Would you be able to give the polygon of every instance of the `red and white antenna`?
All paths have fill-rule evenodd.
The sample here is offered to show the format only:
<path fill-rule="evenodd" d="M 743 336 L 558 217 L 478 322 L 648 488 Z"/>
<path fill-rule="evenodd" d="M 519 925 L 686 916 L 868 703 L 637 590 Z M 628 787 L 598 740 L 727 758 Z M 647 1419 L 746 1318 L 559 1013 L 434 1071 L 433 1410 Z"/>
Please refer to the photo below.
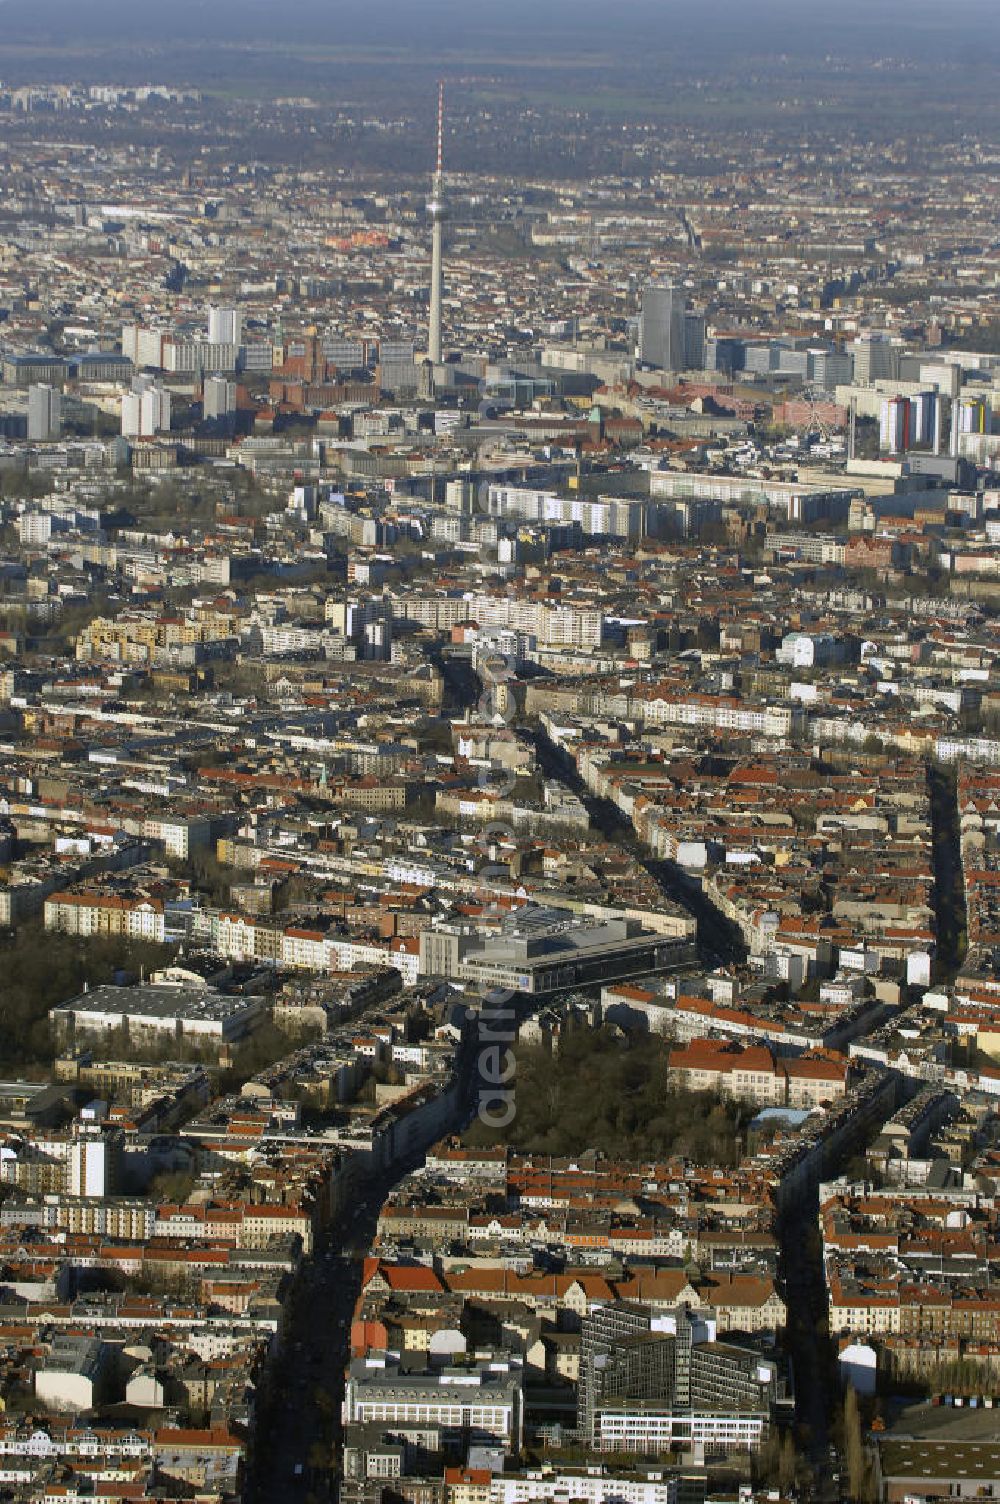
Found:
<path fill-rule="evenodd" d="M 440 180 L 443 170 L 443 129 L 444 107 L 444 84 L 443 80 L 439 82 L 438 97 L 437 135 L 436 176 Z"/>

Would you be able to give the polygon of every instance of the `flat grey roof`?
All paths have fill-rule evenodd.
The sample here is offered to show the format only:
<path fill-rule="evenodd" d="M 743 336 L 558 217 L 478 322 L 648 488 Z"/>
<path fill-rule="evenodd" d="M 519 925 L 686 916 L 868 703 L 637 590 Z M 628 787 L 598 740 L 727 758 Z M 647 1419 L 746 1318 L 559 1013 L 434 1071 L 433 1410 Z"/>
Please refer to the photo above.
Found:
<path fill-rule="evenodd" d="M 206 989 L 173 985 L 141 984 L 134 987 L 98 986 L 73 998 L 53 1009 L 52 1013 L 116 1013 L 123 1016 L 140 1014 L 160 1018 L 181 1017 L 191 1019 L 224 1019 L 259 1005 L 259 999 L 219 993 Z"/>
<path fill-rule="evenodd" d="M 993 1442 L 895 1441 L 888 1439 L 880 1445 L 881 1469 L 884 1477 L 919 1480 L 996 1480 L 1000 1475 L 1000 1442 Z"/>

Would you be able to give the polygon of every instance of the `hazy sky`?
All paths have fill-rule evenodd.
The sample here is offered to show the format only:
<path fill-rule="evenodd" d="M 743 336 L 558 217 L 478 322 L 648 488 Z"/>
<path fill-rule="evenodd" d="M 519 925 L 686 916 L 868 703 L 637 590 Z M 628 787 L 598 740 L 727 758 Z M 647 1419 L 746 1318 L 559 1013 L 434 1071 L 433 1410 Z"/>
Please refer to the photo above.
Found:
<path fill-rule="evenodd" d="M 286 7 L 269 0 L 173 0 L 162 6 L 131 0 L 6 0 L 2 7 L 6 42 L 55 44 L 104 40 L 174 42 L 226 39 L 257 43 L 299 41 L 308 38 L 349 46 L 405 43 L 435 49 L 463 51 L 496 45 L 578 51 L 606 47 L 620 56 L 631 48 L 694 49 L 708 57 L 715 51 L 731 57 L 743 49 L 758 56 L 768 52 L 933 55 L 954 59 L 1000 40 L 1000 0 L 963 0 L 955 7 L 932 0 L 733 0 L 694 4 L 689 0 L 430 0 L 298 0 Z"/>

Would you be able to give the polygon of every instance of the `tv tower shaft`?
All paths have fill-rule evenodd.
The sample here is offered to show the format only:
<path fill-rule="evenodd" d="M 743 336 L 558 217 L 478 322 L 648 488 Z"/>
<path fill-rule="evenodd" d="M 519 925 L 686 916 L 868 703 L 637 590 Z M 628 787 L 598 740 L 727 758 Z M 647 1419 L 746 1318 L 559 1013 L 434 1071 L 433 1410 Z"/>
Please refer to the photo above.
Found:
<path fill-rule="evenodd" d="M 432 182 L 432 196 L 427 206 L 432 224 L 432 248 L 428 350 L 429 359 L 436 365 L 442 361 L 441 323 L 443 284 L 443 223 L 447 215 L 443 192 L 443 142 L 444 88 L 443 81 L 439 86 L 438 101 L 436 166 Z"/>

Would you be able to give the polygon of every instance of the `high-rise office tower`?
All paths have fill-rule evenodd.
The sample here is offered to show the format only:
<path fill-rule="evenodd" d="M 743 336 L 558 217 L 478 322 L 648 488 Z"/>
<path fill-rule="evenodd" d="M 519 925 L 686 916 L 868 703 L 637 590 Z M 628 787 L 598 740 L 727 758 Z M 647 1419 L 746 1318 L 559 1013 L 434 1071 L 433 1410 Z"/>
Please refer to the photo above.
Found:
<path fill-rule="evenodd" d="M 382 616 L 370 621 L 366 621 L 362 629 L 362 655 L 365 660 L 390 661 L 391 657 L 392 638 L 391 615 L 383 614 Z"/>
<path fill-rule="evenodd" d="M 210 306 L 208 312 L 208 340 L 209 344 L 230 345 L 240 345 L 242 336 L 242 314 L 240 309 Z"/>
<path fill-rule="evenodd" d="M 686 364 L 686 306 L 682 290 L 668 282 L 648 284 L 643 288 L 639 332 L 639 357 L 642 363 L 666 370 L 682 370 Z"/>
<path fill-rule="evenodd" d="M 704 314 L 691 310 L 686 310 L 684 317 L 685 340 L 684 347 L 684 361 L 685 369 L 701 371 L 705 369 L 706 353 L 706 320 Z"/>
<path fill-rule="evenodd" d="M 58 389 L 46 384 L 34 384 L 29 387 L 28 400 L 28 439 L 32 442 L 45 442 L 59 438 L 61 415 L 61 394 Z"/>
<path fill-rule="evenodd" d="M 850 348 L 853 359 L 853 379 L 858 384 L 873 384 L 878 380 L 899 378 L 899 348 L 893 344 L 888 336 L 878 333 L 868 333 L 858 337 Z"/>
<path fill-rule="evenodd" d="M 673 1351 L 672 1337 L 654 1334 L 651 1311 L 622 1301 L 594 1308 L 582 1322 L 577 1400 L 578 1404 L 577 1422 L 579 1430 L 588 1437 L 592 1434 L 594 1409 L 601 1398 L 611 1395 L 636 1394 L 642 1384 L 642 1370 L 648 1368 L 658 1391 L 672 1389 Z M 663 1344 L 658 1351 L 646 1347 L 653 1341 Z"/>
<path fill-rule="evenodd" d="M 441 334 L 443 279 L 443 224 L 446 217 L 446 209 L 443 193 L 443 126 L 444 86 L 440 83 L 438 97 L 437 142 L 436 166 L 432 182 L 432 195 L 427 207 L 432 225 L 432 252 L 428 346 L 429 359 L 435 364 L 440 364 L 442 357 L 442 339 Z"/>
<path fill-rule="evenodd" d="M 845 352 L 816 348 L 809 351 L 807 374 L 809 381 L 825 391 L 833 392 L 837 385 L 846 385 L 851 382 L 853 371 L 851 356 Z"/>

